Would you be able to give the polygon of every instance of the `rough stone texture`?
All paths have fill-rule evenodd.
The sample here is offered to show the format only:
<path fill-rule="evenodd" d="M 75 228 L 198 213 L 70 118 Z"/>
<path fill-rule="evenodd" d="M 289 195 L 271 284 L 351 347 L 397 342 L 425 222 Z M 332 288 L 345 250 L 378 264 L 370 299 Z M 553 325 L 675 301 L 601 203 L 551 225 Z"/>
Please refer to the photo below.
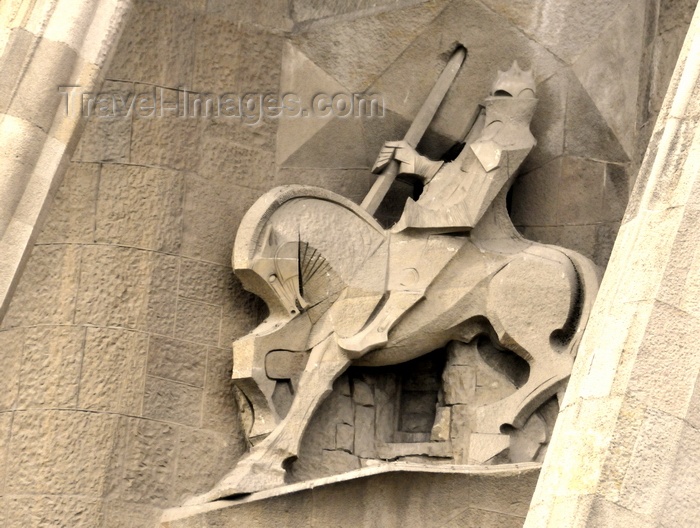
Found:
<path fill-rule="evenodd" d="M 91 324 L 103 326 L 115 326 L 150 331 L 161 334 L 172 335 L 175 323 L 178 258 L 167 255 L 122 247 L 97 245 L 83 247 L 80 271 L 80 286 L 75 308 L 75 322 L 81 324 Z"/>
<path fill-rule="evenodd" d="M 129 106 L 132 99 L 136 94 L 134 84 L 107 80 L 95 95 L 102 94 L 111 98 L 109 111 L 101 112 L 94 110 L 88 112 L 87 108 L 83 106 L 83 116 L 86 120 L 85 129 L 73 157 L 73 161 L 88 162 L 110 162 L 121 163 L 128 162 L 130 157 L 130 149 L 131 127 L 133 112 L 129 113 Z M 117 97 L 117 102 L 111 97 Z M 47 224 L 51 224 L 50 220 Z"/>
<path fill-rule="evenodd" d="M 107 483 L 107 492 L 109 496 L 118 497 L 122 500 L 135 503 L 148 504 L 162 507 L 170 502 L 170 497 L 174 487 L 173 482 L 177 459 L 176 455 L 178 443 L 178 430 L 174 425 L 147 420 L 120 417 L 109 464 L 109 479 Z"/>
<path fill-rule="evenodd" d="M 80 495 L 86 493 L 99 498 L 105 490 L 105 481 L 117 418 L 107 414 L 92 415 L 92 413 L 48 410 L 15 411 L 12 426 L 12 439 L 9 446 L 8 457 L 6 491 L 7 495 L 31 493 L 35 494 Z M 87 465 L 82 462 L 86 453 L 90 453 L 91 464 Z"/>
<path fill-rule="evenodd" d="M 194 14 L 176 3 L 150 2 L 136 2 L 128 21 L 128 28 L 119 42 L 108 75 L 112 79 L 124 81 L 137 81 L 174 89 L 184 86 L 191 86 L 195 47 Z"/>
<path fill-rule="evenodd" d="M 148 345 L 147 336 L 141 333 L 111 328 L 88 328 L 85 340 L 85 348 L 81 372 L 80 407 L 86 409 L 131 415 L 141 415 L 146 366 L 146 354 Z"/>
<path fill-rule="evenodd" d="M 179 298 L 177 304 L 177 313 L 175 327 L 175 337 L 182 339 L 185 338 L 212 345 L 217 345 L 219 341 L 219 334 L 221 319 L 221 307 L 204 303 L 188 300 L 183 298 Z"/>
<path fill-rule="evenodd" d="M 202 388 L 204 384 L 208 347 L 195 343 L 173 339 L 168 337 L 153 335 L 149 337 L 148 354 L 148 362 L 147 371 L 149 375 L 180 382 Z"/>
<path fill-rule="evenodd" d="M 512 195 L 513 215 L 528 238 L 577 249 L 605 265 L 688 24 L 694 0 L 646 2 L 460 0 L 451 2 L 267 2 L 255 4 L 215 0 L 137 0 L 102 92 L 164 94 L 164 101 L 177 101 L 183 90 L 277 92 L 305 86 L 284 84 L 286 66 L 299 67 L 309 92 L 375 91 L 385 95 L 388 105 L 385 118 L 339 121 L 323 130 L 319 119 L 264 119 L 254 127 L 243 120 L 163 117 L 91 118 L 55 199 L 0 332 L 0 411 L 38 406 L 63 409 L 60 421 L 41 421 L 38 410 L 16 412 L 23 436 L 9 438 L 11 413 L 0 413 L 0 469 L 5 446 L 14 454 L 49 429 L 68 439 L 37 456 L 47 462 L 45 491 L 29 491 L 38 481 L 26 477 L 39 466 L 27 456 L 12 465 L 22 477 L 0 502 L 0 523 L 4 526 L 152 526 L 161 509 L 209 488 L 246 448 L 231 380 L 231 342 L 250 331 L 264 311 L 258 299 L 243 291 L 230 272 L 231 246 L 241 216 L 261 193 L 276 184 L 299 183 L 325 187 L 360 202 L 373 178 L 366 173 L 383 141 L 401 137 L 444 62 L 442 56 L 456 39 L 464 39 L 471 56 L 421 148 L 436 158 L 463 132 L 459 126 L 491 81 L 483 72 L 508 67 L 514 57 L 537 71 L 540 103 L 531 128 L 539 140 Z M 201 404 L 201 428 L 142 419 L 146 382 L 158 379 L 186 390 L 182 410 Z M 0 93 L 9 93 L 42 24 L 36 8 L 26 22 L 15 22 L 8 41 L 3 12 L 0 48 L 6 44 Z M 315 452 L 305 451 L 307 468 L 330 462 L 339 431 L 346 449 L 354 412 L 347 389 L 328 413 L 332 432 L 313 428 Z M 693 508 L 693 431 L 686 428 L 687 449 L 673 458 L 679 486 L 669 486 L 669 522 L 679 524 Z M 44 144 L 43 132 L 29 123 L 6 116 L 1 134 L 12 126 L 22 133 L 20 145 L 8 149 L 4 167 L 26 169 L 35 165 Z M 46 128 L 55 114 L 57 76 L 48 73 L 66 62 L 47 60 L 48 52 L 31 72 L 52 104 L 21 103 Z M 639 516 L 601 498 L 588 500 L 593 524 L 643 526 Z M 635 444 L 619 431 L 613 440 L 622 462 L 608 461 L 603 470 L 620 484 L 601 487 L 611 497 L 618 493 Z M 685 257 L 677 265 L 692 271 L 666 286 L 681 310 L 697 310 L 692 288 L 697 266 Z M 453 525 L 521 525 L 522 519 L 471 508 L 450 518 Z M 94 449 L 77 438 L 80 431 L 96 438 L 111 431 L 110 463 L 75 456 L 75 449 Z M 68 479 L 89 487 L 60 497 L 53 488 L 66 489 L 54 464 L 68 467 Z M 643 42 L 635 123 L 630 115 L 639 40 Z M 629 435 L 635 437 L 646 415 L 627 402 L 620 408 L 634 424 Z M 687 391 L 689 422 L 698 425 L 700 389 Z M 411 189 L 391 194 L 380 214 L 400 209 Z M 48 143 L 39 167 L 57 166 L 58 147 Z M 115 40 L 96 18 L 90 29 L 102 43 Z M 246 512 L 248 523 L 264 523 L 272 508 Z M 306 498 L 294 514 L 302 524 L 309 520 L 310 503 Z M 90 90 L 92 70 L 79 66 L 79 84 Z M 49 133 L 68 142 L 70 123 L 62 123 Z M 110 474 L 107 494 L 97 475 L 99 465 Z M 315 497 L 330 507 L 338 502 L 333 492 Z M 203 306 L 202 325 L 184 319 Z M 127 413 L 111 428 L 99 429 L 117 415 L 103 413 Z M 624 387 L 629 374 L 622 368 L 614 387 Z M 29 241 L 34 222 L 29 219 L 20 232 Z M 15 254 L 0 244 L 0 264 Z M 81 32 L 73 32 L 68 47 L 77 50 Z M 285 52 L 286 47 L 305 57 L 305 66 Z M 297 152 L 295 168 L 278 164 Z M 67 44 L 60 39 L 51 56 L 58 57 Z M 168 413 L 175 410 L 160 404 L 145 409 Z M 404 495 L 389 491 L 376 495 L 384 500 Z M 335 511 L 322 518 L 327 526 L 338 518 Z M 563 167 L 574 164 L 580 169 L 563 176 Z M 65 26 L 66 12 L 60 4 L 56 12 Z M 558 221 L 560 213 L 569 215 L 569 226 Z M 613 318 L 625 326 L 624 309 Z M 0 107 L 4 113 L 11 99 L 3 96 Z M 636 159 L 629 155 L 630 143 L 637 146 Z M 645 11 L 644 31 L 636 25 Z M 376 416 L 377 433 L 386 425 Z M 73 411 L 81 419 L 62 419 Z"/>
<path fill-rule="evenodd" d="M 84 362 L 82 351 L 85 337 L 85 330 L 79 327 L 67 326 L 38 326 L 27 330 L 23 351 L 19 376 L 20 388 L 16 408 L 21 409 L 42 407 L 47 408 L 77 408 L 81 372 Z"/>
<path fill-rule="evenodd" d="M 143 406 L 143 416 L 155 420 L 171 422 L 197 427 L 201 423 L 202 389 L 168 380 L 147 376 L 146 381 Z"/>
<path fill-rule="evenodd" d="M 199 142 L 200 128 L 204 126 L 203 118 L 190 118 L 160 117 L 154 116 L 152 117 L 135 118 L 132 124 L 131 147 L 130 162 L 136 164 L 148 166 L 154 166 L 179 170 L 195 170 L 199 159 Z"/>
<path fill-rule="evenodd" d="M 0 356 L 0 366 L 5 374 L 0 380 L 1 393 L 0 400 L 0 411 L 6 411 L 15 409 L 19 392 L 20 372 L 26 331 L 23 327 L 18 329 L 4 330 L 0 333 L 0 348 L 3 352 Z"/>
<path fill-rule="evenodd" d="M 568 512 L 567 526 L 633 524 L 643 526 L 693 525 L 695 516 L 687 507 L 698 500 L 697 463 L 689 461 L 688 454 L 697 452 L 697 431 L 687 424 L 696 416 L 693 404 L 700 371 L 700 359 L 691 339 L 699 329 L 697 302 L 687 300 L 698 295 L 698 275 L 693 271 L 698 251 L 695 234 L 700 225 L 694 192 L 698 185 L 697 91 L 700 84 L 700 10 L 693 20 L 630 201 L 572 377 L 525 526 L 561 526 L 562 512 Z M 673 520 L 667 518 L 673 507 Z"/>
<path fill-rule="evenodd" d="M 95 242 L 148 249 L 168 253 L 176 253 L 180 245 L 182 233 L 182 208 L 184 196 L 184 176 L 176 171 L 117 164 L 107 164 L 102 167 L 97 205 L 95 237 Z"/>
<path fill-rule="evenodd" d="M 94 213 L 96 205 L 100 168 L 99 164 L 83 163 L 72 163 L 64 176 L 64 180 L 55 197 L 43 230 L 37 240 L 37 244 L 56 243 L 94 243 Z"/>
<path fill-rule="evenodd" d="M 103 78 L 103 67 L 108 65 L 112 56 L 111 49 L 120 36 L 131 2 L 127 0 L 111 0 L 102 4 L 98 14 L 93 3 L 53 2 L 50 7 L 44 4 L 7 4 L 0 20 L 2 28 L 2 53 L 0 63 L 3 73 L 0 92 L 3 102 L 0 106 L 0 145 L 4 155 L 2 163 L 3 178 L 0 183 L 0 317 L 5 315 L 44 219 L 76 146 L 84 125 L 78 112 L 66 111 L 58 94 L 62 86 L 80 86 L 89 91 L 100 86 Z"/>
<path fill-rule="evenodd" d="M 16 292 L 11 306 L 2 322 L 2 327 L 25 326 L 35 324 L 69 324 L 73 322 L 80 269 L 80 249 L 72 245 L 57 245 L 36 246 L 32 252 L 32 256 L 23 275 L 23 279 Z"/>

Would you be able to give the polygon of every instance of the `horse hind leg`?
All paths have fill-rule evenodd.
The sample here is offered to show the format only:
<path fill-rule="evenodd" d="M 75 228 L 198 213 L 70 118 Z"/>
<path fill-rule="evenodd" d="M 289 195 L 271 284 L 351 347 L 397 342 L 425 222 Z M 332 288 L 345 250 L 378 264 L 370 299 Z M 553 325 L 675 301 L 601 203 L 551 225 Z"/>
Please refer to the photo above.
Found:
<path fill-rule="evenodd" d="M 569 377 L 574 359 L 569 346 L 560 339 L 576 317 L 576 304 L 579 286 L 576 272 L 568 258 L 556 251 L 555 258 L 544 258 L 533 255 L 525 255 L 502 269 L 491 282 L 487 297 L 487 316 L 496 334 L 499 346 L 513 351 L 528 362 L 530 369 L 527 381 L 508 397 L 477 409 L 470 448 L 470 458 L 475 462 L 484 462 L 496 454 L 494 446 L 507 447 L 508 438 L 503 435 L 503 426 L 522 427 L 530 415 L 549 398 L 563 389 Z"/>
<path fill-rule="evenodd" d="M 251 493 L 284 485 L 285 481 L 287 463 L 296 458 L 303 434 L 316 410 L 332 390 L 333 382 L 349 367 L 350 359 L 342 352 L 333 335 L 311 349 L 309 359 L 298 383 L 298 389 L 287 415 L 263 441 L 252 448 L 222 480 L 210 491 L 189 501 L 188 505 L 200 504 L 227 497 Z"/>

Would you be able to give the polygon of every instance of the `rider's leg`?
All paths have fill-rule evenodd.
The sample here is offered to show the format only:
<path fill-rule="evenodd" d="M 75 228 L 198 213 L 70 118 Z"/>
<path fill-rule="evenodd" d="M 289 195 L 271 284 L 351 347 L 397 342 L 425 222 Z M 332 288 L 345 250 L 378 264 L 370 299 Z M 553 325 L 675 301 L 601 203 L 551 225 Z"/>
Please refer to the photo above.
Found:
<path fill-rule="evenodd" d="M 332 335 L 312 349 L 308 362 L 298 384 L 298 389 L 288 413 L 284 419 L 264 441 L 252 448 L 250 452 L 241 459 L 233 470 L 225 477 L 208 493 L 193 500 L 191 504 L 207 502 L 231 495 L 253 492 L 283 485 L 285 473 L 283 466 L 286 461 L 296 457 L 303 434 L 316 410 L 326 397 L 332 390 L 333 383 L 346 369 L 350 363 L 350 359 L 338 346 L 335 335 Z"/>
<path fill-rule="evenodd" d="M 406 312 L 423 297 L 423 291 L 408 291 L 396 290 L 389 292 L 388 298 L 378 314 L 368 322 L 366 326 L 359 332 L 351 337 L 338 339 L 338 343 L 348 356 L 355 360 L 371 350 L 379 348 L 387 344 L 389 331 L 395 326 Z"/>

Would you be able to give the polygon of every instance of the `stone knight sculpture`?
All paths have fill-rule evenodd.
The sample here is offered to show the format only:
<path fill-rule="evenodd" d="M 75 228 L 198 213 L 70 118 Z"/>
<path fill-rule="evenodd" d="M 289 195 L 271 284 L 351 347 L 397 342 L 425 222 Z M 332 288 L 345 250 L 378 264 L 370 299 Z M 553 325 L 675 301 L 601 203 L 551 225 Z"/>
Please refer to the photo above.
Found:
<path fill-rule="evenodd" d="M 288 466 L 297 457 L 303 434 L 314 412 L 329 393 L 335 380 L 351 365 L 371 367 L 401 364 L 452 343 L 473 343 L 480 339 L 489 341 L 495 350 L 512 352 L 527 362 L 528 371 L 512 394 L 498 401 L 475 407 L 463 448 L 469 464 L 489 464 L 512 445 L 513 436 L 541 404 L 563 392 L 597 287 L 597 272 L 591 261 L 572 251 L 527 241 L 516 231 L 506 211 L 506 195 L 518 169 L 536 142 L 528 127 L 536 105 L 534 78 L 515 64 L 508 72 L 500 72 L 460 154 L 451 163 L 432 161 L 418 154 L 408 141 L 386 142 L 372 170 L 379 172 L 391 163 L 398 164 L 398 172 L 415 176 L 425 184 L 419 200 L 408 200 L 400 220 L 389 230 L 382 228 L 367 210 L 324 189 L 295 185 L 276 188 L 262 196 L 241 221 L 234 248 L 233 267 L 245 288 L 264 299 L 271 313 L 259 327 L 234 343 L 234 381 L 253 413 L 248 436 L 259 441 L 212 491 L 193 500 L 193 504 L 284 485 Z M 288 373 L 295 395 L 285 415 L 272 401 L 281 364 L 299 366 Z"/>

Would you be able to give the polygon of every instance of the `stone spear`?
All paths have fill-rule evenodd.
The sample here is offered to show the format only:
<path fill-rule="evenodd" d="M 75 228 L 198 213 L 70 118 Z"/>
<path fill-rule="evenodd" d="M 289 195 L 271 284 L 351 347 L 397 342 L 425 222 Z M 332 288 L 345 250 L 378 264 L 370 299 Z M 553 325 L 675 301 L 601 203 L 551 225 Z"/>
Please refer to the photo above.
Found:
<path fill-rule="evenodd" d="M 415 149 L 422 138 L 457 74 L 467 55 L 467 49 L 460 44 L 450 58 L 448 62 L 428 96 L 415 117 L 409 129 L 403 140 Z M 361 206 L 371 214 L 375 213 L 398 174 L 399 164 L 398 160 L 392 159 L 380 174 L 363 201 Z"/>

